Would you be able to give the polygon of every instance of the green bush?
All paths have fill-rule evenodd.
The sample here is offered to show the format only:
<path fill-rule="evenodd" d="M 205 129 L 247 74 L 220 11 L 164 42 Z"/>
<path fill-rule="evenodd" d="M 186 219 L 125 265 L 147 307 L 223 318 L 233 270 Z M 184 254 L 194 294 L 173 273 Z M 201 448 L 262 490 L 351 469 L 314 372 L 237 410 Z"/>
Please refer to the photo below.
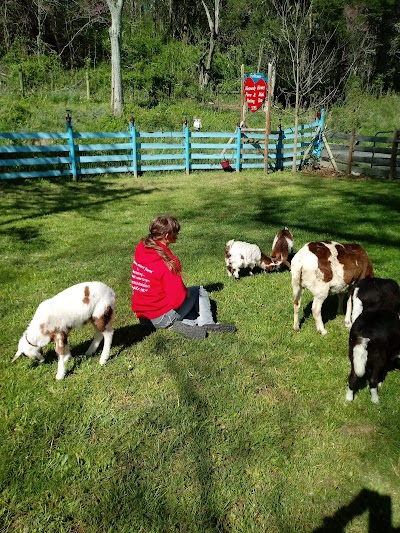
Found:
<path fill-rule="evenodd" d="M 197 47 L 178 42 L 163 43 L 161 38 L 156 38 L 138 30 L 133 37 L 124 39 L 122 58 L 123 66 L 123 78 L 130 92 L 139 95 L 139 102 L 143 107 L 154 108 L 160 101 L 186 97 L 192 93 L 194 87 L 197 83 L 197 76 L 195 70 L 195 66 L 199 58 L 199 52 Z"/>
<path fill-rule="evenodd" d="M 40 89 L 49 89 L 53 88 L 54 84 L 65 75 L 59 60 L 58 56 L 54 54 L 40 56 L 40 60 L 36 57 L 32 56 L 20 61 L 18 64 L 10 64 L 9 71 L 10 76 L 14 83 L 17 84 L 19 79 L 20 71 L 22 71 L 24 84 L 24 88 L 27 90 L 31 90 L 35 88 Z"/>

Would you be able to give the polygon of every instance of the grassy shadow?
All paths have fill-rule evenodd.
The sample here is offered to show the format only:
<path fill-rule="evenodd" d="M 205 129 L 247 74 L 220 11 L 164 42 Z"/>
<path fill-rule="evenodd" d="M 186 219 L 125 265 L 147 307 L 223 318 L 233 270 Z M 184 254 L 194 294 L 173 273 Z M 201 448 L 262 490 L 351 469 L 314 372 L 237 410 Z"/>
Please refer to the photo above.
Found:
<path fill-rule="evenodd" d="M 259 205 L 258 214 L 252 218 L 255 222 L 282 227 L 286 225 L 295 230 L 294 238 L 296 243 L 296 231 L 308 232 L 315 235 L 321 235 L 320 241 L 326 235 L 330 235 L 339 242 L 356 242 L 361 241 L 365 244 L 390 246 L 396 248 L 400 246 L 400 238 L 396 236 L 389 236 L 385 231 L 387 227 L 387 220 L 399 221 L 399 198 L 398 187 L 393 187 L 393 194 L 382 193 L 379 189 L 379 180 L 359 183 L 355 182 L 355 188 L 349 196 L 347 185 L 342 185 L 340 181 L 317 179 L 314 184 L 311 180 L 307 184 L 307 188 L 294 198 L 291 192 L 285 193 L 285 187 L 280 184 L 278 197 L 269 189 L 269 196 L 253 201 Z M 322 209 L 318 199 L 322 195 L 330 195 L 332 201 L 330 209 Z M 307 205 L 308 215 L 300 218 L 298 208 L 299 204 Z M 381 216 L 382 210 L 386 213 L 387 219 Z M 369 231 L 369 226 L 375 227 L 376 231 Z M 355 218 L 354 212 L 359 213 Z M 298 245 L 297 250 L 302 246 Z"/>
<path fill-rule="evenodd" d="M 139 324 L 135 324 L 115 329 L 113 337 L 112 347 L 119 347 L 118 352 L 110 354 L 109 361 L 117 357 L 126 349 L 142 341 L 155 331 L 151 329 L 146 328 Z M 86 341 L 81 343 L 71 348 L 72 361 L 73 363 L 71 368 L 67 371 L 66 376 L 74 373 L 81 365 L 84 361 L 92 358 L 99 357 L 103 348 L 103 340 L 94 354 L 90 355 L 86 355 L 86 352 L 90 345 L 93 337 L 91 337 Z M 54 364 L 58 360 L 57 355 L 54 349 L 50 349 L 45 355 L 45 359 L 44 364 Z M 36 367 L 39 363 L 35 361 L 32 365 Z"/>
<path fill-rule="evenodd" d="M 331 295 L 324 301 L 321 312 L 322 318 L 324 325 L 326 325 L 331 321 L 335 319 L 338 315 L 337 311 L 338 307 L 338 299 L 337 295 Z M 314 321 L 312 313 L 312 301 L 309 301 L 303 310 L 302 316 L 299 322 L 300 329 L 307 319 L 311 319 Z M 345 309 L 346 302 L 345 300 L 344 305 Z M 344 321 L 344 315 L 342 315 Z M 300 312 L 301 315 L 301 309 Z"/>
<path fill-rule="evenodd" d="M 218 283 L 213 283 L 205 285 L 204 287 L 205 289 L 208 293 L 219 292 L 224 288 L 224 284 L 220 282 L 216 282 Z"/>
<path fill-rule="evenodd" d="M 342 507 L 331 516 L 324 518 L 322 526 L 314 530 L 314 533 L 344 533 L 347 525 L 356 517 L 368 512 L 369 514 L 368 533 L 391 533 L 400 532 L 400 528 L 393 527 L 392 522 L 392 506 L 391 497 L 387 495 L 382 495 L 374 491 L 363 489 L 349 504 Z"/>
<path fill-rule="evenodd" d="M 13 184 L 0 182 L 0 192 L 4 195 L 3 218 L 0 227 L 26 220 L 31 220 L 45 215 L 57 214 L 77 210 L 87 216 L 91 213 L 99 214 L 99 207 L 138 195 L 148 195 L 159 189 L 155 188 L 145 190 L 135 187 L 119 189 L 115 187 L 115 183 L 106 180 L 85 182 L 74 182 L 62 180 L 55 180 L 50 183 L 43 180 L 39 183 L 25 182 L 27 180 L 13 180 Z M 8 213 L 13 214 L 12 218 L 7 218 Z M 2 233 L 9 234 L 9 230 L 3 230 Z"/>

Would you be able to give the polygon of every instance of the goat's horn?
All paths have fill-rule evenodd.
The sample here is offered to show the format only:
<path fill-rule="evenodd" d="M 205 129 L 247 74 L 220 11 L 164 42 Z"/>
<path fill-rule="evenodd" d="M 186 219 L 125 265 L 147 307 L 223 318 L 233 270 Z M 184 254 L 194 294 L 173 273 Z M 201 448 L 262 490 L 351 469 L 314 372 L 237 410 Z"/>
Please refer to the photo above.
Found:
<path fill-rule="evenodd" d="M 15 362 L 20 356 L 21 354 L 22 356 L 22 352 L 17 352 L 12 360 L 12 362 Z"/>

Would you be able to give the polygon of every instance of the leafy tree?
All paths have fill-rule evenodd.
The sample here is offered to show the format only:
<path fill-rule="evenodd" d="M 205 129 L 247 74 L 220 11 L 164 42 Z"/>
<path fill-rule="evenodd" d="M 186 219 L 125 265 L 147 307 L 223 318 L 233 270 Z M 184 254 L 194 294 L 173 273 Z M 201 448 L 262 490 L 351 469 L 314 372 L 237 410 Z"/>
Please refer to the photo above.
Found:
<path fill-rule="evenodd" d="M 296 171 L 297 145 L 297 133 L 300 110 L 304 104 L 314 101 L 319 107 L 331 99 L 340 84 L 344 83 L 350 73 L 349 68 L 344 68 L 343 61 L 344 54 L 341 61 L 334 39 L 336 31 L 335 29 L 327 33 L 321 25 L 321 20 L 314 10 L 313 2 L 303 0 L 295 2 L 288 0 L 273 0 L 273 4 L 280 22 L 279 40 L 276 45 L 282 50 L 286 60 L 285 67 L 280 75 L 281 81 L 286 82 L 285 92 L 294 97 L 295 115 L 295 130 L 293 164 L 292 170 Z M 332 73 L 337 70 L 338 66 L 342 68 L 338 84 L 332 77 Z"/>

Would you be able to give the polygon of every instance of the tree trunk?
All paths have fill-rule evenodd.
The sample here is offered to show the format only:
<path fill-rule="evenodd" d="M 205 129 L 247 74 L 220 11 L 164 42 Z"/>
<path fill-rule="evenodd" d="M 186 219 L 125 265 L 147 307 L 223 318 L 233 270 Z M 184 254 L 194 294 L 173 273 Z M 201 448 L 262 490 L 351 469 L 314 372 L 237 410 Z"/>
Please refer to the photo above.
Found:
<path fill-rule="evenodd" d="M 203 57 L 200 61 L 200 70 L 199 83 L 201 88 L 206 88 L 210 80 L 210 71 L 211 67 L 217 40 L 219 31 L 219 20 L 220 0 L 214 0 L 214 8 L 213 17 L 211 16 L 210 11 L 207 5 L 204 0 L 202 2 L 207 18 L 210 30 L 209 50 L 208 51 L 206 64 Z"/>
<path fill-rule="evenodd" d="M 38 63 L 40 63 L 42 50 L 42 43 L 43 27 L 47 14 L 42 5 L 42 0 L 38 0 L 35 4 L 37 8 L 36 16 L 37 22 L 37 33 L 36 38 L 37 52 L 36 50 Z"/>
<path fill-rule="evenodd" d="M 209 45 L 209 49 L 206 63 L 202 62 L 201 66 L 200 79 L 200 86 L 203 88 L 207 87 L 210 79 L 210 71 L 213 57 L 216 43 L 214 34 L 211 34 L 210 39 Z"/>
<path fill-rule="evenodd" d="M 124 0 L 107 0 L 111 15 L 111 26 L 109 29 L 111 48 L 111 106 L 113 111 L 114 117 L 119 117 L 122 113 L 123 98 L 122 83 L 121 58 L 121 39 L 122 17 L 122 11 Z"/>
<path fill-rule="evenodd" d="M 297 167 L 297 151 L 298 131 L 298 127 L 300 108 L 300 81 L 299 66 L 298 64 L 296 74 L 296 93 L 295 106 L 294 129 L 294 143 L 293 152 L 292 171 L 296 173 Z"/>

